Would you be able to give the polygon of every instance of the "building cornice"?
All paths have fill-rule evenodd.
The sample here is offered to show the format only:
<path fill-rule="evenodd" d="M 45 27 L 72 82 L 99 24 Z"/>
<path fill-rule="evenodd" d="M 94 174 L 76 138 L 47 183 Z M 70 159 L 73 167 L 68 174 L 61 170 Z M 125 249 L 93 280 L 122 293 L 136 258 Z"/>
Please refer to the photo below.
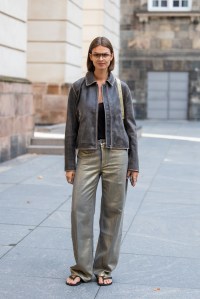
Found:
<path fill-rule="evenodd" d="M 177 18 L 189 18 L 191 22 L 192 23 L 196 24 L 200 23 L 200 11 L 196 12 L 150 12 L 144 11 L 146 12 L 136 12 L 136 16 L 139 18 L 139 22 L 144 23 L 148 23 L 150 19 L 155 18 L 172 18 L 170 17 Z"/>

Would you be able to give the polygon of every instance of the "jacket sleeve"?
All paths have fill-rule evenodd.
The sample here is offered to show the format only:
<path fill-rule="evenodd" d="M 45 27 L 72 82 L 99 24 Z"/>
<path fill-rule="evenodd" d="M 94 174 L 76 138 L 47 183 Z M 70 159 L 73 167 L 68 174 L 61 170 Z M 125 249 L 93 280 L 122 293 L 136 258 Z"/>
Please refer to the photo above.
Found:
<path fill-rule="evenodd" d="M 69 93 L 68 100 L 67 111 L 67 115 L 65 133 L 65 171 L 70 170 L 75 170 L 76 168 L 76 141 L 78 132 L 78 128 L 79 124 L 78 125 L 77 110 L 76 106 L 77 104 L 77 98 L 78 96 L 75 91 L 73 85 L 72 86 Z"/>
<path fill-rule="evenodd" d="M 135 118 L 134 116 L 134 112 L 131 94 L 129 87 L 124 83 L 123 85 L 124 85 L 123 91 L 124 91 L 123 95 L 124 103 L 124 115 L 125 113 L 124 122 L 125 130 L 126 130 L 129 140 L 128 160 L 128 170 L 140 171 L 139 170 L 138 147 L 137 139 L 136 124 Z"/>

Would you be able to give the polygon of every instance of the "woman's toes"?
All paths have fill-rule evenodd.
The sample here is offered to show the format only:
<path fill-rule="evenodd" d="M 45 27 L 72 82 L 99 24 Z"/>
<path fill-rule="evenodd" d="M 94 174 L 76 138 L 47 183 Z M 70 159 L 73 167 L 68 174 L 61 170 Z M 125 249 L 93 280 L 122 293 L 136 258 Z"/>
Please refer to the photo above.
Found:
<path fill-rule="evenodd" d="M 105 284 L 109 284 L 113 281 L 110 279 L 108 279 L 104 281 Z"/>
<path fill-rule="evenodd" d="M 79 281 L 80 283 L 80 277 L 76 277 L 75 279 L 71 279 L 69 276 L 67 279 L 67 283 L 69 284 L 73 284 L 74 285 L 78 283 Z"/>

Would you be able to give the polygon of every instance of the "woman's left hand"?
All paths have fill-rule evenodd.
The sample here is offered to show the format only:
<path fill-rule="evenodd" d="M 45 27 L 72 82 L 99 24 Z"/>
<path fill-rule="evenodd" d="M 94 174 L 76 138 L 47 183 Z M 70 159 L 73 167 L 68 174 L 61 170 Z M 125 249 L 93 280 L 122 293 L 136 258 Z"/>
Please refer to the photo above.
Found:
<path fill-rule="evenodd" d="M 74 182 L 75 175 L 75 171 L 73 170 L 71 171 L 66 171 L 65 175 L 66 175 L 67 182 L 70 184 L 73 184 Z"/>
<path fill-rule="evenodd" d="M 128 170 L 127 173 L 127 178 L 129 178 L 132 186 L 134 187 L 136 184 L 139 172 L 137 171 Z"/>

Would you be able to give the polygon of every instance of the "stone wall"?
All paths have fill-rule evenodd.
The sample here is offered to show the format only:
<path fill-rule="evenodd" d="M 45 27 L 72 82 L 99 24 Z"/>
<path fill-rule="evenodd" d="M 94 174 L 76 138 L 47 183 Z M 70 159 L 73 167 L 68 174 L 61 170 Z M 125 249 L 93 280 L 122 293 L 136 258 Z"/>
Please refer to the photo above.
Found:
<path fill-rule="evenodd" d="M 35 110 L 35 124 L 41 124 L 46 125 L 62 123 L 66 121 L 67 101 L 68 94 L 70 85 L 66 84 L 60 85 L 56 84 L 38 83 L 33 83 L 33 98 Z"/>
<path fill-rule="evenodd" d="M 0 162 L 2 162 L 15 157 L 22 154 L 26 153 L 26 148 L 29 143 L 33 133 L 34 125 L 34 111 L 32 91 L 32 86 L 28 81 L 24 80 L 14 79 L 10 78 L 0 77 L 0 140 Z"/>
<path fill-rule="evenodd" d="M 199 11 L 200 9 L 200 1 L 198 0 L 192 0 L 192 10 L 195 11 Z"/>
<path fill-rule="evenodd" d="M 123 78 L 127 83 L 131 89 L 135 107 L 136 117 L 139 119 L 145 119 L 147 116 L 147 73 L 151 71 L 180 72 L 189 72 L 189 91 L 188 98 L 189 96 L 188 113 L 188 119 L 200 119 L 200 61 L 182 60 L 177 61 L 168 59 L 163 60 L 162 58 L 154 59 L 144 59 L 136 61 L 127 62 L 127 64 L 124 63 L 123 72 Z"/>
<path fill-rule="evenodd" d="M 121 1 L 122 22 L 121 25 L 121 41 L 120 64 L 120 72 L 121 78 L 125 80 L 130 86 L 135 102 L 136 116 L 139 118 L 147 118 L 147 75 L 148 71 L 178 72 L 184 71 L 189 73 L 189 96 L 188 115 L 189 119 L 200 119 L 200 59 L 199 55 L 200 47 L 200 23 L 191 21 L 190 12 L 185 16 L 177 14 L 176 16 L 164 15 L 160 12 L 153 16 L 150 13 L 146 22 L 141 21 L 138 14 L 142 11 L 147 13 L 147 1 L 131 0 Z M 200 8 L 200 3 L 193 1 L 193 12 Z"/>

